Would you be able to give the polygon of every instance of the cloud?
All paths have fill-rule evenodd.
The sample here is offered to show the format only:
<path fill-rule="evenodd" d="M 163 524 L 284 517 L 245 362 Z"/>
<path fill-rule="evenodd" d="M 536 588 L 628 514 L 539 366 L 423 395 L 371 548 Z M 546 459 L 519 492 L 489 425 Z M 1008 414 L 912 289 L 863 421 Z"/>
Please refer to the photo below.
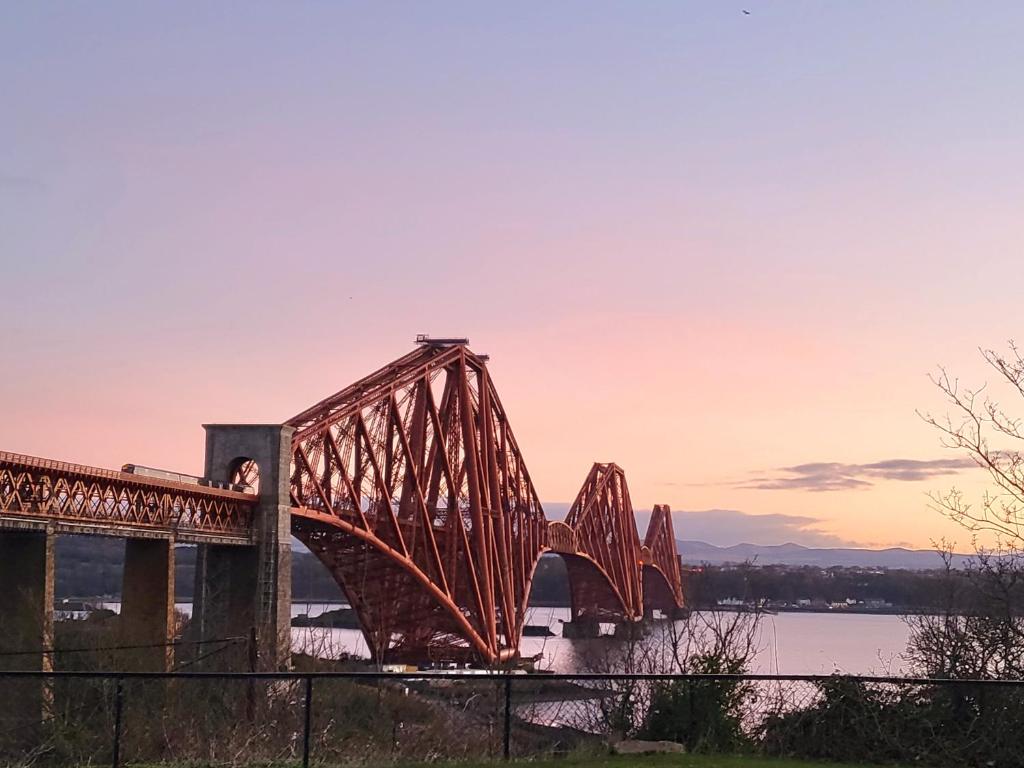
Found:
<path fill-rule="evenodd" d="M 673 525 L 676 538 L 682 540 L 697 540 L 720 546 L 729 546 L 741 543 L 764 545 L 777 545 L 791 542 L 813 547 L 833 547 L 858 546 L 857 542 L 847 540 L 821 529 L 822 520 L 810 516 L 779 514 L 749 514 L 738 510 L 722 509 L 673 511 Z M 646 530 L 650 515 L 650 511 L 639 511 L 636 516 L 641 537 Z"/>
<path fill-rule="evenodd" d="M 973 468 L 977 466 L 973 460 L 966 458 L 957 459 L 942 459 L 926 461 L 903 459 L 892 459 L 871 464 L 862 465 L 865 470 L 886 479 L 908 481 L 917 481 L 950 474 L 955 474 L 963 469 Z"/>
<path fill-rule="evenodd" d="M 849 464 L 834 462 L 816 462 L 781 468 L 774 473 L 736 482 L 732 485 L 745 489 L 768 490 L 804 490 L 818 492 L 871 488 L 878 481 L 920 481 L 953 474 L 976 466 L 972 460 L 964 458 L 930 460 L 892 459 L 863 464 Z"/>

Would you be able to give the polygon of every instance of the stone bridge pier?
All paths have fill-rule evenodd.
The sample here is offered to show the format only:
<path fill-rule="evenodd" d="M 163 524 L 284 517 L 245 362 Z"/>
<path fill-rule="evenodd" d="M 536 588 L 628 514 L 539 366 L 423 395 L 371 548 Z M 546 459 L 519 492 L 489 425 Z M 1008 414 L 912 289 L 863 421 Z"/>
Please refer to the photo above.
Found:
<path fill-rule="evenodd" d="M 0 530 L 0 668 L 7 670 L 51 671 L 53 638 L 54 562 L 54 533 L 46 528 L 39 530 Z M 35 726 L 50 712 L 52 700 L 52 689 L 47 681 L 4 679 L 0 692 L 0 718 L 25 730 L 26 740 L 35 737 Z"/>
<path fill-rule="evenodd" d="M 210 480 L 230 482 L 238 468 L 252 460 L 258 469 L 258 501 L 253 522 L 255 547 L 215 544 L 199 544 L 197 553 L 192 626 L 194 639 L 206 641 L 228 638 L 254 638 L 257 646 L 247 654 L 227 651 L 219 655 L 215 666 L 243 669 L 252 665 L 262 672 L 286 668 L 290 661 L 291 581 L 291 533 L 290 476 L 292 427 L 283 425 L 203 425 L 206 432 L 205 476 Z M 198 654 L 215 650 L 218 645 L 200 646 Z M 240 641 L 234 648 L 245 647 Z"/>
<path fill-rule="evenodd" d="M 0 670 L 53 671 L 55 580 L 55 534 L 53 527 L 24 524 L 21 528 L 0 528 Z M 173 663 L 174 617 L 174 543 L 172 538 L 126 538 L 122 590 L 122 605 L 117 642 L 133 648 L 109 651 L 119 668 L 132 670 L 167 671 Z M 26 727 L 26 738 L 31 737 L 34 726 L 49 716 L 53 699 L 51 681 L 44 679 L 14 681 L 0 680 L 0 719 Z"/>

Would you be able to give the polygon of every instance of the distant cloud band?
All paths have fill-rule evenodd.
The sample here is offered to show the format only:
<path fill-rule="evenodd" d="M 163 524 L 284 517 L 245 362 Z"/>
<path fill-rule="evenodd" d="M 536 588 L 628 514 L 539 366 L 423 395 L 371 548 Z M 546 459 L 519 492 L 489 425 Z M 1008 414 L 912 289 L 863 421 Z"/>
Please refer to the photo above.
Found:
<path fill-rule="evenodd" d="M 919 481 L 958 473 L 962 470 L 975 467 L 976 463 L 967 458 L 929 460 L 893 459 L 863 464 L 849 464 L 834 462 L 824 462 L 810 463 L 781 468 L 776 473 L 734 483 L 738 487 L 746 489 L 767 490 L 803 490 L 819 492 L 869 488 L 879 480 L 902 481 Z"/>

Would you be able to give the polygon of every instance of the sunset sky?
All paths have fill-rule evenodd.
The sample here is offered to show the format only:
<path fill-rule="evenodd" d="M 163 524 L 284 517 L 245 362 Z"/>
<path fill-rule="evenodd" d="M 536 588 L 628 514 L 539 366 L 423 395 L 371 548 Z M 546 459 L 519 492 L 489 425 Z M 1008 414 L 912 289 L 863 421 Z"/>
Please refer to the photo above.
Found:
<path fill-rule="evenodd" d="M 927 376 L 941 363 L 974 385 L 986 381 L 977 346 L 1005 347 L 1024 321 L 1024 4 L 1007 2 L 588 2 L 228 5 L 8 3 L 0 21 L 0 257 L 3 267 L 0 449 L 110 467 L 133 462 L 197 472 L 202 466 L 203 422 L 279 422 L 409 349 L 416 333 L 465 335 L 485 354 L 542 499 L 555 511 L 574 496 L 592 461 L 616 461 L 625 468 L 636 508 L 667 502 L 676 511 L 677 535 L 718 543 L 927 546 L 937 537 L 970 538 L 929 508 L 926 493 L 955 485 L 979 494 L 985 477 L 943 448 L 914 410 L 946 410 Z"/>

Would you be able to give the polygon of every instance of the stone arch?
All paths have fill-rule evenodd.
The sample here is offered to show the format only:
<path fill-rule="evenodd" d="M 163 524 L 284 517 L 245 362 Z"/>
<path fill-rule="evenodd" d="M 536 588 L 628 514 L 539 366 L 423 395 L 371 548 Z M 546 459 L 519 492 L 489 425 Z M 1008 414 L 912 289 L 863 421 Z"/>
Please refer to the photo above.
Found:
<path fill-rule="evenodd" d="M 258 494 L 260 487 L 260 467 L 257 460 L 248 456 L 238 456 L 229 463 L 227 472 L 228 482 L 250 492 Z"/>

